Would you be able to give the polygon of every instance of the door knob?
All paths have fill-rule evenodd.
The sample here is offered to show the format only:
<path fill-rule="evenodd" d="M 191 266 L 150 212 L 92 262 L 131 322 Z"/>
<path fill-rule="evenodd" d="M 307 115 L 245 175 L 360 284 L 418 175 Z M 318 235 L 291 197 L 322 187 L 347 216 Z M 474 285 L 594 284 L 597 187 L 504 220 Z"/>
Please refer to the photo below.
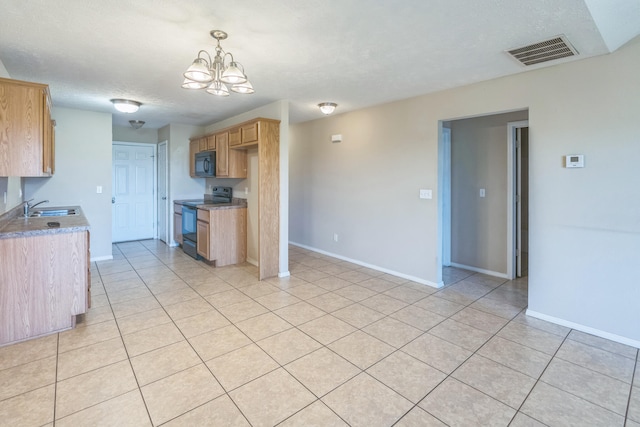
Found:
<path fill-rule="evenodd" d="M 112 197 L 112 204 L 115 204 L 115 197 Z"/>

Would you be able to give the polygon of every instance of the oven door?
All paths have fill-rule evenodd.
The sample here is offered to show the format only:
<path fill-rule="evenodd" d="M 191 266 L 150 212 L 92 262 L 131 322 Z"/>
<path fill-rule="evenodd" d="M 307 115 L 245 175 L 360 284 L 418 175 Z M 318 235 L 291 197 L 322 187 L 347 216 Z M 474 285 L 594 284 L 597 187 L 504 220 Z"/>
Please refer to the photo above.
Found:
<path fill-rule="evenodd" d="M 182 211 L 182 230 L 183 240 L 189 240 L 193 242 L 197 242 L 197 232 L 196 228 L 197 224 L 197 210 L 195 207 L 185 206 L 183 204 Z"/>

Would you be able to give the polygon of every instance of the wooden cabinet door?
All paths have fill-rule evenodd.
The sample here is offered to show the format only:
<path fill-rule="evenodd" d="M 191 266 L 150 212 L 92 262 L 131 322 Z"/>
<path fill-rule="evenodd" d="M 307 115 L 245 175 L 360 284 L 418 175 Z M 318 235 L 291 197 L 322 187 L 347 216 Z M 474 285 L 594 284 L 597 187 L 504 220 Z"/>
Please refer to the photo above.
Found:
<path fill-rule="evenodd" d="M 209 223 L 203 221 L 197 220 L 197 253 L 203 257 L 207 260 L 210 260 L 210 244 L 209 246 L 210 232 Z"/>
<path fill-rule="evenodd" d="M 216 153 L 216 177 L 229 177 L 229 134 L 226 132 L 218 134 L 215 135 Z"/>
<path fill-rule="evenodd" d="M 199 147 L 198 152 L 207 151 L 207 144 L 208 144 L 206 136 L 198 139 L 199 145 Z"/>
<path fill-rule="evenodd" d="M 199 146 L 200 142 L 198 138 L 194 140 L 190 141 L 189 152 L 189 169 L 190 175 L 191 177 L 195 177 L 195 156 L 199 151 Z"/>
<path fill-rule="evenodd" d="M 241 143 L 241 131 L 240 127 L 229 130 L 229 146 L 231 147 L 242 144 Z"/>
<path fill-rule="evenodd" d="M 179 214 L 174 212 L 174 241 L 175 241 L 182 245 L 183 244 L 182 227 L 182 214 Z"/>
<path fill-rule="evenodd" d="M 28 177 L 43 176 L 43 148 L 44 126 L 43 116 L 44 110 L 43 102 L 46 98 L 47 93 L 44 85 L 13 81 L 9 79 L 0 79 L 0 148 L 0 176 L 17 176 Z"/>
<path fill-rule="evenodd" d="M 229 168 L 228 178 L 247 178 L 248 174 L 247 173 L 248 166 L 247 153 L 247 149 L 229 149 L 228 158 Z"/>
<path fill-rule="evenodd" d="M 206 150 L 209 151 L 216 150 L 216 145 L 217 147 L 216 141 L 217 139 L 215 135 L 211 135 L 203 139 L 207 140 L 206 141 Z"/>
<path fill-rule="evenodd" d="M 246 144 L 250 143 L 257 142 L 259 138 L 258 124 L 257 120 L 256 122 L 242 126 L 241 129 L 241 143 Z"/>

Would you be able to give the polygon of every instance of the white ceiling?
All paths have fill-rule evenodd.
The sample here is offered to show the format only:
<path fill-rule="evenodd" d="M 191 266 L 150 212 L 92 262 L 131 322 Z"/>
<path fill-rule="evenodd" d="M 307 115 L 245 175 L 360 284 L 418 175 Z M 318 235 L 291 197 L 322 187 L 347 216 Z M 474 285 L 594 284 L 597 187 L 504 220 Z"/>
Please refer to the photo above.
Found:
<path fill-rule="evenodd" d="M 231 1 L 179 0 L 2 0 L 0 19 L 0 60 L 12 78 L 49 84 L 55 106 L 112 113 L 115 125 L 127 125 L 130 119 L 146 120 L 146 128 L 158 128 L 169 123 L 209 124 L 280 99 L 289 99 L 291 123 L 322 117 L 316 105 L 324 100 L 338 103 L 338 113 L 520 72 L 539 67 L 523 68 L 503 51 L 564 34 L 580 54 L 574 60 L 610 53 L 640 33 L 640 0 L 372 0 L 235 0 Z M 231 94 L 227 99 L 181 88 L 182 74 L 202 48 L 212 53 L 215 43 L 208 33 L 215 28 L 230 33 L 221 46 L 243 65 L 257 92 L 252 95 Z M 114 113 L 110 98 L 134 99 L 144 104 L 136 114 Z M 550 66 L 567 60 L 541 65 Z"/>

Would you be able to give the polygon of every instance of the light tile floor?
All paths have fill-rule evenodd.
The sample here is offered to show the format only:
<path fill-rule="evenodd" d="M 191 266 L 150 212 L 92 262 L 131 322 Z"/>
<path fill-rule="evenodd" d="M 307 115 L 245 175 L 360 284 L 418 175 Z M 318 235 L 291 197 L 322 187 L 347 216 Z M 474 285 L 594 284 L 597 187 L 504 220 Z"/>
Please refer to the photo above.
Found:
<path fill-rule="evenodd" d="M 92 265 L 93 306 L 74 330 L 0 348 L 0 424 L 10 426 L 272 426 L 436 426 L 449 425 L 536 426 L 547 425 L 640 426 L 640 379 L 637 349 L 525 316 L 527 279 L 508 281 L 456 269 L 445 269 L 446 288 L 438 290 L 295 247 L 290 248 L 291 277 L 258 282 L 255 266 L 245 265 L 215 269 L 155 240 L 113 245 L 114 260 Z"/>

